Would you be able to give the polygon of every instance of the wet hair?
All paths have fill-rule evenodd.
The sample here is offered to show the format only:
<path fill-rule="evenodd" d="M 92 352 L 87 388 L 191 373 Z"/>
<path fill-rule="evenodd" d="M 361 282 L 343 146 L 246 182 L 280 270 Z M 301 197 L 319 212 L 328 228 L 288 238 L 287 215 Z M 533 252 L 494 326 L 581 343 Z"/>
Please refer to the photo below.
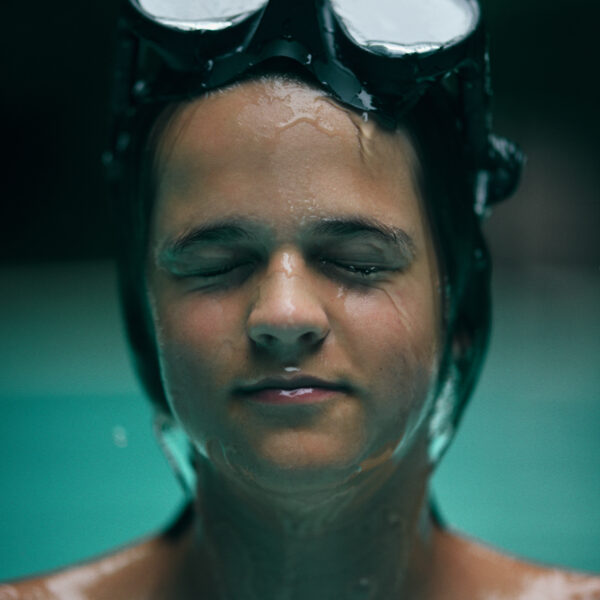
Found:
<path fill-rule="evenodd" d="M 490 326 L 490 257 L 481 230 L 480 219 L 474 209 L 473 177 L 463 147 L 462 136 L 449 98 L 441 86 L 431 88 L 410 111 L 393 124 L 387 119 L 379 124 L 384 127 L 400 127 L 407 132 L 416 149 L 419 165 L 417 180 L 428 216 L 443 284 L 442 294 L 445 343 L 433 410 L 437 413 L 439 432 L 444 441 L 438 455 L 450 440 L 479 375 L 488 342 Z M 146 392 L 157 410 L 170 413 L 163 386 L 146 292 L 145 278 L 150 221 L 157 187 L 155 163 L 158 143 L 178 105 L 151 105 L 139 108 L 115 192 L 117 225 L 119 232 L 119 274 L 121 301 L 129 340 L 137 372 Z M 299 70 L 282 69 L 280 65 L 245 75 L 244 80 L 262 78 L 293 81 L 318 89 L 319 85 Z"/>

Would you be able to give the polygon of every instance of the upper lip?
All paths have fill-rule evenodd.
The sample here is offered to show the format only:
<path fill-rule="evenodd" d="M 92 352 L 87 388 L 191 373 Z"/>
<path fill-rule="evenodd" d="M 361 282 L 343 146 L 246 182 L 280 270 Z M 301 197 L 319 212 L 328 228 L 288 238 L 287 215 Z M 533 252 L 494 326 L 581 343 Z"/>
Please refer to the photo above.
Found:
<path fill-rule="evenodd" d="M 250 380 L 241 383 L 233 388 L 235 393 L 248 394 L 259 392 L 268 389 L 277 389 L 292 390 L 302 388 L 320 388 L 345 391 L 349 390 L 349 386 L 339 381 L 331 381 L 312 376 L 302 375 L 304 376 L 284 377 L 268 377 Z"/>

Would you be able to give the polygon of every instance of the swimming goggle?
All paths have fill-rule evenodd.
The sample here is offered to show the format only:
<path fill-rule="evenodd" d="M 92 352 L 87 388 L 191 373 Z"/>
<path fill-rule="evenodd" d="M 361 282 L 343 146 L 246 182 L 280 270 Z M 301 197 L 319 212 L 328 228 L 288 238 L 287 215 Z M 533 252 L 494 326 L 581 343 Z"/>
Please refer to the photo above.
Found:
<path fill-rule="evenodd" d="M 272 59 L 289 59 L 313 75 L 322 87 L 343 103 L 365 113 L 396 118 L 413 105 L 434 83 L 441 82 L 452 98 L 474 172 L 479 172 L 480 208 L 508 195 L 515 186 L 520 166 L 520 153 L 508 142 L 490 135 L 489 102 L 490 97 L 486 38 L 477 0 L 123 0 L 119 32 L 116 85 L 113 108 L 120 130 L 140 105 L 183 100 L 228 84 Z"/>

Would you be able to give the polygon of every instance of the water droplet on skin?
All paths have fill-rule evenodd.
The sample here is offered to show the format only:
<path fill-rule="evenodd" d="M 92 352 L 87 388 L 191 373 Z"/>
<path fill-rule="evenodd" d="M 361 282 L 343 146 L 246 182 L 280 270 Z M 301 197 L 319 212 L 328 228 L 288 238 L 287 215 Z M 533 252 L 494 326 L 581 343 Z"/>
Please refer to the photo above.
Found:
<path fill-rule="evenodd" d="M 0 600 L 19 600 L 19 598 L 22 598 L 22 594 L 13 587 L 5 584 L 0 586 Z"/>
<path fill-rule="evenodd" d="M 286 252 L 283 253 L 282 262 L 282 266 L 285 273 L 288 277 L 291 277 L 293 268 L 292 265 L 292 259 L 290 254 Z"/>
<path fill-rule="evenodd" d="M 365 123 L 368 122 L 369 118 L 368 112 L 364 111 L 361 116 L 362 116 L 362 119 Z"/>

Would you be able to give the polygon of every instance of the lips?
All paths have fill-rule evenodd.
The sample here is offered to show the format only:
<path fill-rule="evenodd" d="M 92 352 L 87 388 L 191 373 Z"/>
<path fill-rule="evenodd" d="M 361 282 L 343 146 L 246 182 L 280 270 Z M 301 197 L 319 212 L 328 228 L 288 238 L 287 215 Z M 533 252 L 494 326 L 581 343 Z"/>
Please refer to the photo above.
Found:
<path fill-rule="evenodd" d="M 288 405 L 307 404 L 323 402 L 341 393 L 347 393 L 349 389 L 348 385 L 308 376 L 289 378 L 267 378 L 253 381 L 237 386 L 234 390 L 234 395 L 240 398 L 255 402 L 274 405 Z"/>

